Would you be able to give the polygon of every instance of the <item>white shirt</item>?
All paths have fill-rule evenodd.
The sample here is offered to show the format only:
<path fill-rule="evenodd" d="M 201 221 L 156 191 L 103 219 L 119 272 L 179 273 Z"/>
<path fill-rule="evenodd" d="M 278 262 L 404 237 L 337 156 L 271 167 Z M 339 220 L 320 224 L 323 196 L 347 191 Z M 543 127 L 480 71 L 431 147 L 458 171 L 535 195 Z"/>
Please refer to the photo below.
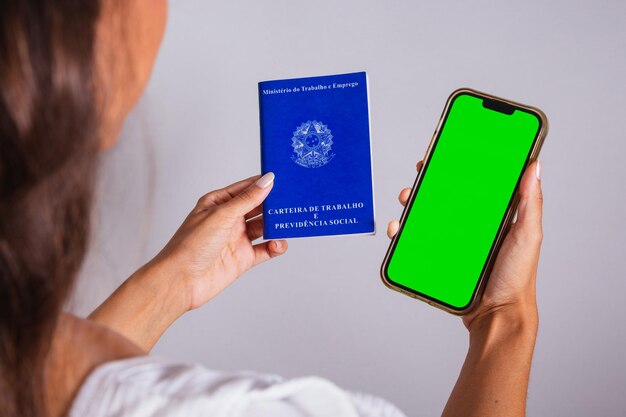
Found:
<path fill-rule="evenodd" d="M 272 375 L 263 375 L 250 372 L 227 373 L 210 370 L 202 366 L 175 363 L 152 355 L 106 363 L 96 368 L 88 377 L 80 389 L 69 413 L 69 417 L 254 417 L 266 416 L 277 417 L 406 417 L 397 408 L 381 399 L 367 395 L 346 392 L 327 380 L 317 377 L 308 377 L 288 380 Z"/>

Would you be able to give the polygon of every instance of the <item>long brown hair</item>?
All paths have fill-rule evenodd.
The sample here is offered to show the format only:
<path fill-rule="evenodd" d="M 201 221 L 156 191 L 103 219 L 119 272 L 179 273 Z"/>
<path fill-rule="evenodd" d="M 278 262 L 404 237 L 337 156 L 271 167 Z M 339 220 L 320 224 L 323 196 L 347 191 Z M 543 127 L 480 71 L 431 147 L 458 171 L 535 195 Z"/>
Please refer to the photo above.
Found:
<path fill-rule="evenodd" d="M 96 167 L 99 124 L 94 83 L 94 51 L 100 7 L 100 0 L 0 1 L 0 416 L 33 417 L 43 415 L 44 363 L 52 335 L 64 301 L 70 291 L 86 250 L 88 238 L 90 208 Z"/>

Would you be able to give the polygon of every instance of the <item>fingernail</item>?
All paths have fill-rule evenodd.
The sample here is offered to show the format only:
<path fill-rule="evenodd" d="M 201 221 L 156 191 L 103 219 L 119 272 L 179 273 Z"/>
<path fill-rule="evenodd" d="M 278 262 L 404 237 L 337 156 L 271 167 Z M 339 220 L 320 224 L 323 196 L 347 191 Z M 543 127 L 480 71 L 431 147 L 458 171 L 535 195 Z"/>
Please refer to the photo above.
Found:
<path fill-rule="evenodd" d="M 275 249 L 276 251 L 280 251 L 282 247 L 282 244 L 278 241 L 274 241 Z"/>
<path fill-rule="evenodd" d="M 542 164 L 540 160 L 537 160 L 536 167 L 536 176 L 537 180 L 541 180 L 542 168 Z"/>
<path fill-rule="evenodd" d="M 261 188 L 266 188 L 270 185 L 271 185 L 274 180 L 275 176 L 273 172 L 269 172 L 267 173 L 257 180 L 256 185 Z"/>

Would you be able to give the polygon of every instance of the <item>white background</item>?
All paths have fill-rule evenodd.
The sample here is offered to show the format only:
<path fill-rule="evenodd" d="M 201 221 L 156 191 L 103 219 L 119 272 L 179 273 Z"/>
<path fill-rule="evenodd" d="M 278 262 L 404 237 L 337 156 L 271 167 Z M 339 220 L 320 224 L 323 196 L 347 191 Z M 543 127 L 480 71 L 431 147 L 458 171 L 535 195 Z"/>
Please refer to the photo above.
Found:
<path fill-rule="evenodd" d="M 170 18 L 164 43 L 147 94 L 131 117 L 118 147 L 104 156 L 93 244 L 73 305 L 76 312 L 86 313 L 164 245 L 201 194 L 259 172 L 258 80 L 366 71 L 369 75 L 378 236 L 291 240 L 289 254 L 250 272 L 214 301 L 180 319 L 158 344 L 155 353 L 220 369 L 250 369 L 292 377 L 311 374 L 322 375 L 349 389 L 373 393 L 389 399 L 411 415 L 438 416 L 455 381 L 467 348 L 467 333 L 459 319 L 384 288 L 377 273 L 387 246 L 386 221 L 402 213 L 396 197 L 400 188 L 413 183 L 415 163 L 422 157 L 449 92 L 461 86 L 471 87 L 542 108 L 552 124 L 544 149 L 545 236 L 538 285 L 541 321 L 529 392 L 529 416 L 625 416 L 626 328 L 623 316 L 626 287 L 626 231 L 624 226 L 626 74 L 626 3 L 622 1 L 327 1 L 207 1 L 178 0 L 170 4 Z"/>

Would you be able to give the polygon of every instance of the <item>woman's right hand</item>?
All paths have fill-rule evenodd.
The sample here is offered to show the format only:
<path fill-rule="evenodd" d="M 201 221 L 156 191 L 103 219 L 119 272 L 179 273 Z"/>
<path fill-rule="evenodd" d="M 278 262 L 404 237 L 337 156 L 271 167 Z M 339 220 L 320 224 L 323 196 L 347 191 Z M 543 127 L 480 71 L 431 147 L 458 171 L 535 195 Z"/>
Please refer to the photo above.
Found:
<path fill-rule="evenodd" d="M 518 208 L 517 221 L 512 223 L 498 254 L 481 300 L 473 310 L 463 317 L 464 324 L 470 331 L 476 322 L 484 319 L 497 312 L 502 313 L 511 313 L 536 326 L 537 314 L 535 286 L 537 269 L 542 238 L 542 213 L 541 166 L 540 162 L 536 161 L 527 168 L 522 178 L 519 191 L 520 199 Z M 411 188 L 404 188 L 399 195 L 399 199 L 402 205 L 406 205 L 411 192 Z M 399 223 L 395 220 L 388 223 L 388 235 L 391 239 L 397 232 Z M 417 170 L 421 170 L 422 164 L 421 160 L 417 165 Z"/>
<path fill-rule="evenodd" d="M 532 327 L 536 328 L 538 320 L 536 297 L 536 280 L 540 251 L 543 238 L 542 223 L 542 211 L 543 199 L 541 185 L 541 161 L 536 161 L 527 168 L 521 180 L 519 192 L 520 197 L 516 221 L 512 223 L 499 251 L 480 303 L 469 313 L 463 317 L 464 325 L 471 331 L 478 321 L 488 319 L 491 314 L 512 314 Z"/>
<path fill-rule="evenodd" d="M 536 276 L 542 236 L 542 217 L 541 166 L 538 161 L 527 167 L 520 184 L 520 200 L 516 222 L 511 225 L 498 254 L 482 297 L 477 306 L 462 318 L 470 333 L 470 346 L 462 369 L 442 415 L 446 417 L 525 417 L 529 375 L 538 323 L 535 289 Z M 399 226 L 397 221 L 391 221 L 388 227 L 388 234 L 391 238 L 396 234 Z M 398 198 L 403 205 L 407 203 L 411 189 L 403 189 Z"/>

